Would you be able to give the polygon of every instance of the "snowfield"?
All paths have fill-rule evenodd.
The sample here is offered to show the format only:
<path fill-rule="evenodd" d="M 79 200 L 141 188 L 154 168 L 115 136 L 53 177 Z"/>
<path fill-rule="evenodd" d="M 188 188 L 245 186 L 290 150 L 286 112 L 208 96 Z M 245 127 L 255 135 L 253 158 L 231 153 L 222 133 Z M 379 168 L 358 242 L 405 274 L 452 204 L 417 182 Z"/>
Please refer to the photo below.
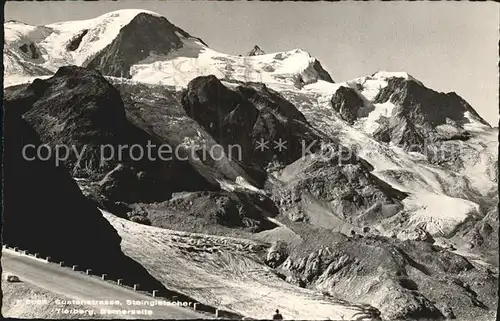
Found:
<path fill-rule="evenodd" d="M 369 306 L 351 304 L 345 301 L 323 296 L 315 292 L 291 285 L 277 276 L 271 268 L 262 263 L 260 257 L 269 245 L 264 243 L 242 239 L 181 232 L 143 225 L 119 218 L 112 214 L 102 211 L 104 216 L 115 228 L 122 239 L 121 245 L 124 253 L 144 266 L 150 274 L 169 288 L 192 297 L 205 304 L 222 308 L 256 319 L 269 319 L 275 309 L 279 309 L 285 319 L 320 320 L 372 320 Z"/>
<path fill-rule="evenodd" d="M 125 9 L 108 13 L 93 19 L 55 23 L 44 26 L 32 26 L 16 21 L 5 22 L 5 37 L 4 58 L 7 62 L 4 75 L 7 80 L 6 85 L 11 85 L 20 82 L 19 75 L 33 76 L 54 73 L 59 67 L 67 65 L 84 65 L 116 38 L 121 28 L 125 26 L 136 16 L 141 13 L 159 16 L 158 14 L 146 10 L 132 9 Z M 193 77 L 212 74 L 222 79 L 230 79 L 243 81 L 283 83 L 287 84 L 310 83 L 317 81 L 320 77 L 313 65 L 317 61 L 306 52 L 298 49 L 285 52 L 248 57 L 241 57 L 226 55 L 211 49 L 195 38 L 188 38 L 176 32 L 183 43 L 183 48 L 164 56 L 151 53 L 149 57 L 131 68 L 132 79 L 142 82 L 184 87 Z M 21 50 L 20 45 L 33 43 L 39 52 L 40 57 L 32 61 L 27 65 L 25 61 L 29 59 L 29 55 Z M 67 49 L 67 45 L 79 36 L 83 36 L 77 49 L 73 51 Z"/>
<path fill-rule="evenodd" d="M 309 83 L 316 82 L 320 77 L 318 73 L 313 67 L 315 60 L 308 53 L 298 49 L 280 53 L 242 57 L 223 54 L 206 47 L 200 42 L 188 45 L 192 47 L 199 46 L 199 51 L 196 57 L 165 57 L 167 60 L 158 61 L 151 63 L 134 65 L 131 69 L 132 79 L 145 83 L 162 84 L 181 87 L 185 87 L 194 77 L 201 76 L 213 75 L 223 80 L 228 79 L 246 82 L 262 82 L 268 84 L 283 84 L 295 86 L 299 86 L 303 83 Z"/>

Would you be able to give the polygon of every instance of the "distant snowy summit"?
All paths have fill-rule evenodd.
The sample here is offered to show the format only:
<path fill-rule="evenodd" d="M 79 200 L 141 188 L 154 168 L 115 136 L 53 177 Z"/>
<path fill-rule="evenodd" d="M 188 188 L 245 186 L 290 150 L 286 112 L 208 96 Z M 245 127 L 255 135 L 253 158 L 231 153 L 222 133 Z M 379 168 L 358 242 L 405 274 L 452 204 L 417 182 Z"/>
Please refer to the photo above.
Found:
<path fill-rule="evenodd" d="M 246 55 L 249 56 L 254 56 L 263 55 L 266 53 L 257 45 L 255 45 L 253 49 Z"/>

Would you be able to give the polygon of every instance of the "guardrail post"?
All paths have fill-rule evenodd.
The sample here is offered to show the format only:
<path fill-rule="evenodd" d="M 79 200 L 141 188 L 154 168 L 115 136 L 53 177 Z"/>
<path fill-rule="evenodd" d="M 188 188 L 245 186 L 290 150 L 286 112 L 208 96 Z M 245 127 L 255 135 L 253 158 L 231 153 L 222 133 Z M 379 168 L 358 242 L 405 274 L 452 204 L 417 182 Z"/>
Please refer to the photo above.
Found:
<path fill-rule="evenodd" d="M 39 253 L 34 253 L 34 257 L 36 258 L 39 258 Z"/>
<path fill-rule="evenodd" d="M 72 268 L 73 271 L 76 271 L 78 267 L 77 265 L 73 265 Z"/>
<path fill-rule="evenodd" d="M 135 292 L 136 291 L 139 289 L 139 284 L 134 284 L 133 288 Z"/>
<path fill-rule="evenodd" d="M 14 247 L 14 249 L 13 247 L 14 251 L 18 252 L 16 251 L 18 251 L 18 247 Z"/>
<path fill-rule="evenodd" d="M 47 262 L 50 262 L 51 258 L 50 256 L 47 256 L 46 259 Z"/>
<path fill-rule="evenodd" d="M 122 285 L 123 281 L 123 279 L 117 279 L 117 283 L 118 285 Z"/>
<path fill-rule="evenodd" d="M 107 274 L 102 274 L 101 278 L 102 280 L 106 280 Z"/>
<path fill-rule="evenodd" d="M 217 318 L 221 317 L 220 314 L 220 313 L 219 309 L 216 309 L 215 314 L 216 319 Z"/>
<path fill-rule="evenodd" d="M 152 292 L 152 296 L 155 297 L 157 296 L 158 290 L 153 290 Z"/>
<path fill-rule="evenodd" d="M 86 275 L 90 275 L 90 274 L 92 270 L 93 269 L 86 269 Z"/>
<path fill-rule="evenodd" d="M 64 261 L 60 261 L 59 265 L 62 267 L 63 265 L 64 267 Z"/>
<path fill-rule="evenodd" d="M 193 304 L 193 308 L 196 312 L 198 309 L 198 307 L 199 303 L 195 303 Z"/>

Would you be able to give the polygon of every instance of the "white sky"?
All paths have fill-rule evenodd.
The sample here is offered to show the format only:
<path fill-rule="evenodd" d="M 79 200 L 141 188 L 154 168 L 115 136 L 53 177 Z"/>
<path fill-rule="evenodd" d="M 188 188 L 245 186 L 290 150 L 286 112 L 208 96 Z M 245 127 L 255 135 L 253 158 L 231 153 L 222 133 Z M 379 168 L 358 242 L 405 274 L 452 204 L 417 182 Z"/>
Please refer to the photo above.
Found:
<path fill-rule="evenodd" d="M 407 71 L 426 85 L 438 91 L 455 91 L 466 100 L 487 120 L 494 125 L 498 126 L 498 76 L 499 4 L 492 2 L 352 2 L 274 2 L 130 1 L 125 0 L 90 2 L 77 1 L 37 2 L 7 2 L 5 6 L 5 20 L 14 19 L 31 24 L 44 24 L 60 21 L 92 18 L 110 11 L 126 8 L 141 8 L 157 12 L 181 28 L 195 36 L 202 38 L 212 49 L 231 54 L 247 53 L 256 43 L 266 52 L 290 50 L 296 48 L 304 49 L 320 60 L 323 66 L 337 82 L 373 73 L 378 70 Z"/>

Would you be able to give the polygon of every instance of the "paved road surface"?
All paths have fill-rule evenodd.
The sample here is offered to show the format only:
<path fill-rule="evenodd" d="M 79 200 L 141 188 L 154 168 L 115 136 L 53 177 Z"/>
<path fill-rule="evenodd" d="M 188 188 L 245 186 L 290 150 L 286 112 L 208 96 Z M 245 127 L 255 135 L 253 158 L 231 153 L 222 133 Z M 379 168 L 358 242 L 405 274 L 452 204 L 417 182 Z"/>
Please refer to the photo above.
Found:
<path fill-rule="evenodd" d="M 53 263 L 48 263 L 43 260 L 33 258 L 8 250 L 3 249 L 1 261 L 4 273 L 11 273 L 18 276 L 21 280 L 61 295 L 61 299 L 65 298 L 79 300 L 119 300 L 122 305 L 84 305 L 90 309 L 94 309 L 98 314 L 101 309 L 124 310 L 151 310 L 153 315 L 115 315 L 114 318 L 123 318 L 134 319 L 138 318 L 147 319 L 196 319 L 201 318 L 205 319 L 210 316 L 198 313 L 190 309 L 171 305 L 167 306 L 127 305 L 127 300 L 144 300 L 149 301 L 164 300 L 160 298 L 154 298 L 108 282 L 105 282 L 95 277 L 86 276 L 80 272 L 76 272 L 67 267 L 62 267 Z"/>

